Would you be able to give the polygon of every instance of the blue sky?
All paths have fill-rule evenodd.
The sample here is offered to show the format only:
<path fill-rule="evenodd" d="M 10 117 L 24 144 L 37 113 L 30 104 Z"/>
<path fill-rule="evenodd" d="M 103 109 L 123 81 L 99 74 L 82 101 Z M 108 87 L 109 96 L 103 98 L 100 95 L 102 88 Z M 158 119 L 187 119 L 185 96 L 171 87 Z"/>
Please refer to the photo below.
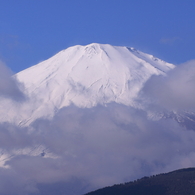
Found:
<path fill-rule="evenodd" d="M 154 55 L 164 60 L 175 64 L 179 64 L 195 58 L 195 1 L 193 0 L 136 0 L 16 0 L 0 0 L 0 59 L 6 63 L 14 72 L 18 72 L 52 56 L 61 50 L 77 44 L 85 45 L 93 42 L 134 47 L 140 50 Z"/>

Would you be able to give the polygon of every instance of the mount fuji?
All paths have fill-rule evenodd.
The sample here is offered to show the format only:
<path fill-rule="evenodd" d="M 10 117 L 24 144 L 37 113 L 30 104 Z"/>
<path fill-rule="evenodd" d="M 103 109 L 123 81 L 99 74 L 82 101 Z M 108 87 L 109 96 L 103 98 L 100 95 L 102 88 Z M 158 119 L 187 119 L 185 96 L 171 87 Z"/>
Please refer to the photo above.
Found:
<path fill-rule="evenodd" d="M 141 106 L 135 101 L 139 92 L 147 80 L 153 75 L 164 75 L 170 70 L 174 68 L 174 65 L 163 61 L 151 55 L 144 53 L 133 48 L 114 46 L 103 44 L 98 44 L 94 43 L 89 45 L 83 46 L 78 45 L 69 48 L 58 53 L 49 59 L 16 74 L 15 77 L 21 83 L 21 87 L 27 98 L 26 102 L 14 104 L 9 100 L 5 100 L 1 107 L 1 121 L 5 121 L 9 120 L 16 124 L 27 125 L 39 118 L 52 118 L 57 111 L 62 108 L 73 104 L 78 107 L 85 108 L 93 107 L 99 104 L 102 105 L 113 102 L 130 106 L 137 107 Z M 18 107 L 20 107 L 20 112 L 18 113 Z"/>
<path fill-rule="evenodd" d="M 179 68 L 174 65 L 161 60 L 155 57 L 132 48 L 93 43 L 85 46 L 77 45 L 61 51 L 52 57 L 12 76 L 6 86 L 14 86 L 10 90 L 6 90 L 4 85 L 3 91 L 0 95 L 0 194 L 15 195 L 27 194 L 32 195 L 51 195 L 55 194 L 80 195 L 93 190 L 118 183 L 122 183 L 142 177 L 170 171 L 177 169 L 195 166 L 195 154 L 194 149 L 195 145 L 194 84 L 194 63 Z M 12 94 L 18 94 L 16 99 Z"/>

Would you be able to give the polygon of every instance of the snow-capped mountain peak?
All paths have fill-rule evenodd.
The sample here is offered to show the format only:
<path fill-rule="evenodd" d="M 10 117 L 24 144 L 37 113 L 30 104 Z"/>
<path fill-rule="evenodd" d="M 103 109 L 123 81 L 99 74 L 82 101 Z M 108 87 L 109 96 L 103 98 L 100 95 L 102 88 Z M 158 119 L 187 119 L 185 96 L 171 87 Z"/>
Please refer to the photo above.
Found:
<path fill-rule="evenodd" d="M 107 103 L 114 102 L 132 106 L 136 106 L 134 100 L 146 81 L 153 75 L 162 75 L 174 67 L 174 65 L 165 62 L 151 55 L 144 53 L 133 48 L 114 46 L 103 44 L 92 43 L 92 44 L 84 46 L 77 45 L 61 51 L 52 57 L 15 75 L 18 80 L 24 85 L 25 90 L 25 94 L 29 97 L 29 101 L 25 102 L 21 107 L 21 114 L 14 117 L 17 122 L 22 122 L 22 124 L 29 123 L 40 117 L 52 117 L 56 111 L 65 106 L 73 104 L 79 107 L 92 107 L 101 104 L 103 105 Z M 14 115 L 13 108 L 9 114 Z"/>

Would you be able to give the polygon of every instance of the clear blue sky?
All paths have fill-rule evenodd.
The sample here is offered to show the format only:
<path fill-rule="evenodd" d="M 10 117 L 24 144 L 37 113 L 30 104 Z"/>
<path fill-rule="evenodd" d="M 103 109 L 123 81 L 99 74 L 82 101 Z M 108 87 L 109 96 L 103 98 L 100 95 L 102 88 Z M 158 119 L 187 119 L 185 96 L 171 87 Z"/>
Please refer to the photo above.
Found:
<path fill-rule="evenodd" d="M 4 61 L 15 73 L 50 57 L 59 51 L 73 45 L 79 44 L 84 45 L 94 42 L 101 43 L 106 43 L 114 45 L 122 45 L 134 47 L 140 50 L 154 55 L 166 61 L 177 64 L 184 62 L 188 60 L 195 59 L 195 0 L 0 0 L 0 59 Z"/>

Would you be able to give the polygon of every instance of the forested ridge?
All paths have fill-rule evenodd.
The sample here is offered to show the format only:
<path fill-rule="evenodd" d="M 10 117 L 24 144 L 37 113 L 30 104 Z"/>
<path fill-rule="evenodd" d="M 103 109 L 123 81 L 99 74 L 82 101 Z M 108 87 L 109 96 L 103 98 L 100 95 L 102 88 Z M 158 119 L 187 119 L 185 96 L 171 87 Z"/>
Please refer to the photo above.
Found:
<path fill-rule="evenodd" d="M 148 177 L 144 177 L 135 181 L 103 188 L 86 194 L 87 195 L 194 195 L 195 193 L 195 168 L 188 168 L 186 169 L 182 169 L 167 173 L 152 176 Z"/>

